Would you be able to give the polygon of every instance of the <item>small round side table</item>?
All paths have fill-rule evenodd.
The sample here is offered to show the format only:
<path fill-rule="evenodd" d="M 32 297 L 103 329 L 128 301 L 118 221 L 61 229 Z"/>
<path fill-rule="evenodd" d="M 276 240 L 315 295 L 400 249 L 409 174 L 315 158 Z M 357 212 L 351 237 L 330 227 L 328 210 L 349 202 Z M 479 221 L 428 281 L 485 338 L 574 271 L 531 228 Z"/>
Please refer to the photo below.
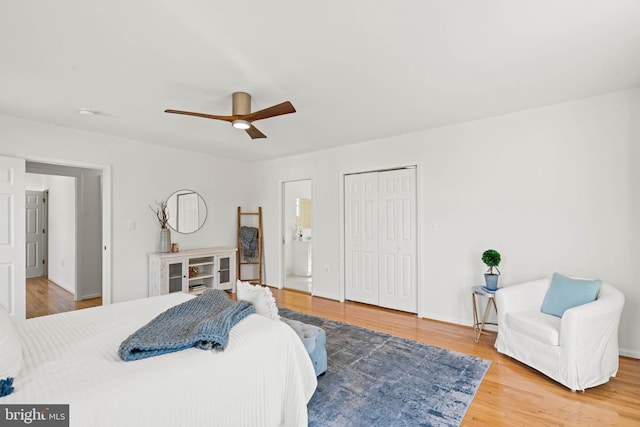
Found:
<path fill-rule="evenodd" d="M 483 332 L 485 325 L 496 325 L 498 323 L 486 322 L 491 304 L 492 304 L 497 315 L 497 307 L 495 301 L 495 291 L 490 291 L 482 286 L 472 286 L 472 300 L 474 328 L 474 337 L 476 344 L 479 340 L 480 336 Z M 483 312 L 482 321 L 479 321 L 476 300 L 476 296 L 488 298 Z"/>

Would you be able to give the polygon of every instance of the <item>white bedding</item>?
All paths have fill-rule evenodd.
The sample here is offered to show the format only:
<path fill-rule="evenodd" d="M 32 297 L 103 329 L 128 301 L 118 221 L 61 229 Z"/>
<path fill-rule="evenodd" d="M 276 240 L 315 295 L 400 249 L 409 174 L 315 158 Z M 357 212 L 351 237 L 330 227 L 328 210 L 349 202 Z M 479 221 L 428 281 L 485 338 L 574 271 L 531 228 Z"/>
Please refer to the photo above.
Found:
<path fill-rule="evenodd" d="M 307 403 L 315 390 L 317 380 L 309 357 L 300 339 L 290 327 L 283 323 L 254 314 L 247 317 L 232 329 L 228 347 L 221 352 L 192 349 L 132 362 L 123 362 L 118 355 L 118 347 L 123 340 L 158 314 L 170 307 L 193 297 L 179 292 L 167 295 L 27 320 L 16 324 L 23 343 L 23 367 L 15 379 L 13 393 L 0 399 L 0 403 L 70 404 L 70 426 L 136 426 L 172 427 L 183 426 L 307 426 Z"/>

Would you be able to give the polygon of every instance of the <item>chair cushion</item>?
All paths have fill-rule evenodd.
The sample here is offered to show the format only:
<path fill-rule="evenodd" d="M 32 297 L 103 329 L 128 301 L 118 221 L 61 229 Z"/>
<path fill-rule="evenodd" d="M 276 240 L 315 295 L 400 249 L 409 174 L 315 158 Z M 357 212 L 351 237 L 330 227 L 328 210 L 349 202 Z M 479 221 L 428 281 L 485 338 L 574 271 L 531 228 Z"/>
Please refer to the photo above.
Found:
<path fill-rule="evenodd" d="M 559 345 L 559 336 L 561 324 L 561 318 L 543 313 L 538 311 L 527 311 L 523 312 L 511 312 L 506 314 L 506 325 L 512 329 L 520 332 L 547 344 L 557 346 Z"/>
<path fill-rule="evenodd" d="M 570 278 L 554 272 L 550 286 L 545 296 L 541 309 L 542 312 L 551 315 L 561 317 L 567 309 L 588 303 L 596 300 L 602 283 L 602 280 L 586 280 Z"/>

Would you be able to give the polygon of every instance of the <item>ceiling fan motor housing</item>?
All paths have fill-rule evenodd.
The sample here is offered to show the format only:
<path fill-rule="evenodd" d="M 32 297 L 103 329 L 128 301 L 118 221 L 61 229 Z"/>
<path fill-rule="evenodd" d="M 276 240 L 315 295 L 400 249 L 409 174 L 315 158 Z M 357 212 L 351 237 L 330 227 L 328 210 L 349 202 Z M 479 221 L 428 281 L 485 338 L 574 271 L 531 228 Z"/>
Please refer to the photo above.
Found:
<path fill-rule="evenodd" d="M 248 93 L 242 92 L 235 92 L 232 96 L 232 115 L 243 115 L 251 113 L 251 97 Z"/>

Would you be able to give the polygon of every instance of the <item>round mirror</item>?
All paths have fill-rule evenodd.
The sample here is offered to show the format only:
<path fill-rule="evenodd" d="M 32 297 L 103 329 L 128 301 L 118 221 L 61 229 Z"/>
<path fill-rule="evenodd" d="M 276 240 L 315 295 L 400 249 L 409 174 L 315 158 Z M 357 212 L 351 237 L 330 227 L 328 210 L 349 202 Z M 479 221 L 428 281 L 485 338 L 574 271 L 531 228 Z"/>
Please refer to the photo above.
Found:
<path fill-rule="evenodd" d="M 202 197 L 197 193 L 191 190 L 179 190 L 172 194 L 167 200 L 168 222 L 169 226 L 174 230 L 180 233 L 192 233 L 201 228 L 205 221 L 207 216 L 207 207 Z"/>

